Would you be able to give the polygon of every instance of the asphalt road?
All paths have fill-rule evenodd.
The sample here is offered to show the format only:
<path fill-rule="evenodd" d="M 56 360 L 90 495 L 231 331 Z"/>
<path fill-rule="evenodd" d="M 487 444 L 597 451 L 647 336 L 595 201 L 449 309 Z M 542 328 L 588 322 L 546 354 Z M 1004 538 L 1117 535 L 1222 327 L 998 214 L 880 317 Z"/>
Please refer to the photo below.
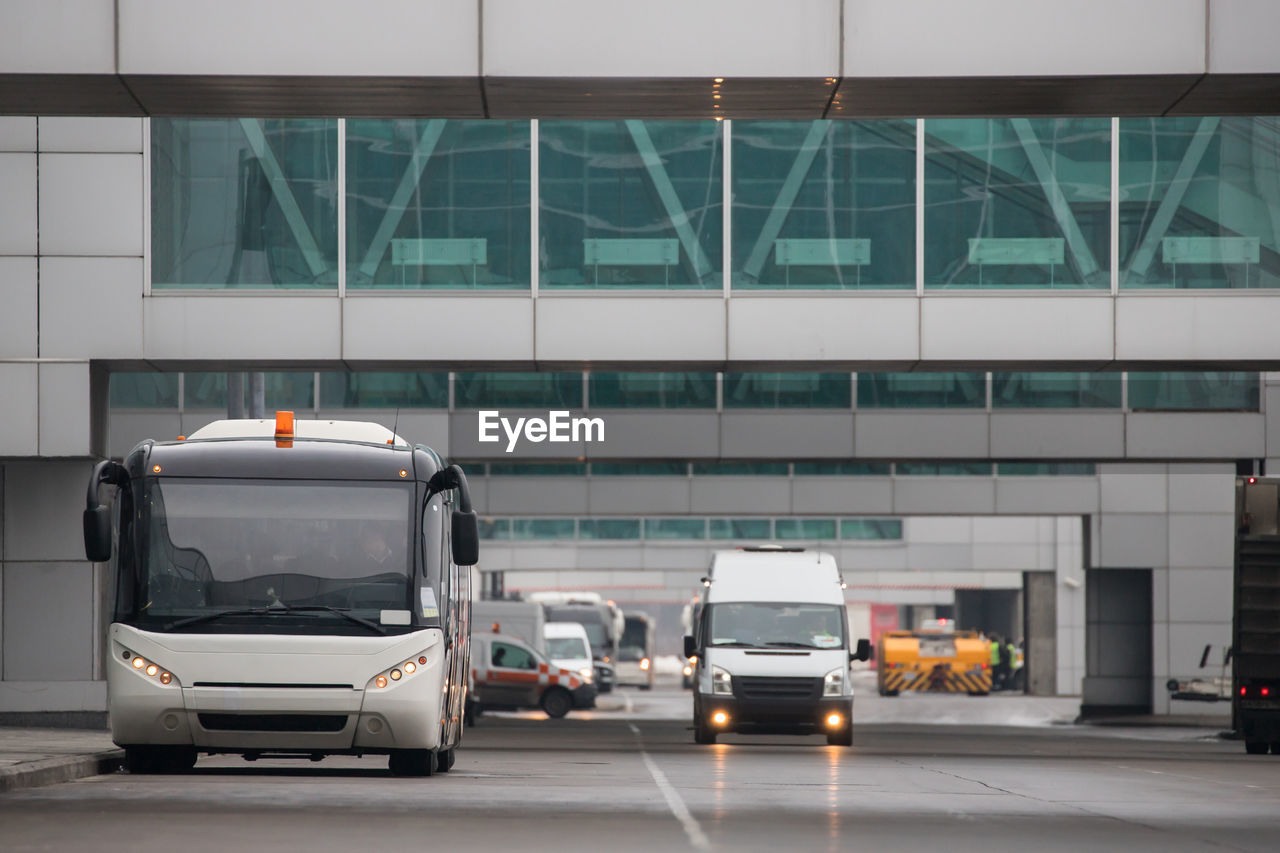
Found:
<path fill-rule="evenodd" d="M 421 780 L 390 777 L 381 758 L 330 758 L 318 764 L 282 761 L 249 763 L 227 756 L 205 757 L 187 776 L 103 776 L 0 796 L 0 849 L 125 851 L 580 850 L 600 851 L 765 850 L 945 851 L 1222 850 L 1274 851 L 1280 847 L 1280 756 L 1245 756 L 1240 745 L 1180 731 L 1145 732 L 1053 726 L 1019 728 L 875 724 L 856 726 L 853 748 L 827 747 L 823 738 L 725 736 L 715 747 L 695 746 L 684 719 L 643 719 L 623 710 L 555 721 L 519 715 L 485 717 L 468 734 L 453 772 Z M 685 698 L 645 693 L 660 706 L 680 707 Z"/>

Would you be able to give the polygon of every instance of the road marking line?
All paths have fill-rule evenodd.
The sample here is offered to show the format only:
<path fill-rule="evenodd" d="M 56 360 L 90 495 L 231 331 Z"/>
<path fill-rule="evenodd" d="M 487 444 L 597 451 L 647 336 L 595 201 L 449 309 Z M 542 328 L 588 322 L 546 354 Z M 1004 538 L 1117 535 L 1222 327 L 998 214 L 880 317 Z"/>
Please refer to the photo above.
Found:
<path fill-rule="evenodd" d="M 672 813 L 681 824 L 693 847 L 700 850 L 710 849 L 710 842 L 674 787 L 669 782 L 665 775 L 644 749 L 640 731 L 636 725 L 629 723 L 629 727 L 641 745 L 640 755 L 657 786 L 664 797 Z"/>

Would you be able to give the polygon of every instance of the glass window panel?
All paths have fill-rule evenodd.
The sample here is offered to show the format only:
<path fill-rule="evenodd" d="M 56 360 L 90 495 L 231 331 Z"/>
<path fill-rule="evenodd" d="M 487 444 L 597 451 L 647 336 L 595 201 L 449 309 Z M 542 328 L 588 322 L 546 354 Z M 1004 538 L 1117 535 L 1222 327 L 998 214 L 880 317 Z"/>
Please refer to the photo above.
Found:
<path fill-rule="evenodd" d="M 479 518 L 477 522 L 480 539 L 499 540 L 511 540 L 511 522 L 507 519 L 493 519 Z"/>
<path fill-rule="evenodd" d="M 730 539 L 743 540 L 751 539 L 760 540 L 772 539 L 772 519 L 721 519 L 713 518 L 708 520 L 709 530 L 709 538 L 720 540 Z"/>
<path fill-rule="evenodd" d="M 724 392 L 723 403 L 725 408 L 824 408 L 847 409 L 851 407 L 852 389 L 851 375 L 847 373 L 754 373 L 725 373 L 724 378 Z"/>
<path fill-rule="evenodd" d="M 299 411 L 314 408 L 315 376 L 314 372 L 266 372 L 264 376 L 264 395 L 265 407 L 269 412 L 280 409 Z M 184 408 L 189 409 L 227 409 L 227 373 L 186 372 L 184 376 Z M 244 373 L 244 404 L 247 412 L 249 407 L 251 391 L 249 373 Z"/>
<path fill-rule="evenodd" d="M 111 408 L 178 408 L 178 373 L 135 372 L 135 373 L 111 373 L 109 380 L 109 403 Z"/>
<path fill-rule="evenodd" d="M 840 524 L 840 538 L 852 540 L 902 540 L 902 521 L 897 519 L 841 519 Z"/>
<path fill-rule="evenodd" d="M 986 378 L 984 373 L 861 373 L 857 375 L 858 408 L 986 408 Z"/>
<path fill-rule="evenodd" d="M 889 476 L 891 472 L 890 463 L 865 463 L 841 461 L 819 461 L 815 462 L 800 462 L 794 463 L 794 475 L 799 476 Z"/>
<path fill-rule="evenodd" d="M 491 373 L 459 373 L 455 375 L 455 408 L 468 409 L 492 407 L 562 408 L 580 408 L 582 404 L 582 381 L 580 373 L 538 373 L 495 372 Z"/>
<path fill-rule="evenodd" d="M 590 403 L 592 409 L 607 408 L 714 408 L 716 404 L 715 373 L 628 372 L 624 373 L 590 373 Z"/>
<path fill-rule="evenodd" d="M 722 288 L 722 130 L 716 121 L 631 121 L 541 121 L 539 128 L 540 168 L 540 286 L 547 288 Z"/>
<path fill-rule="evenodd" d="M 364 372 L 326 372 L 320 374 L 320 390 L 321 406 L 328 408 L 448 408 L 448 373 Z"/>
<path fill-rule="evenodd" d="M 1094 463 L 1058 463 L 1036 462 L 1001 462 L 997 464 L 998 476 L 1091 476 L 1095 474 L 1096 470 Z"/>
<path fill-rule="evenodd" d="M 641 523 L 639 519 L 578 519 L 579 539 L 633 540 L 639 539 L 641 535 Z"/>
<path fill-rule="evenodd" d="M 678 519 L 644 519 L 644 538 L 649 539 L 704 539 L 706 535 L 705 524 L 705 519 L 699 518 L 682 518 Z"/>
<path fill-rule="evenodd" d="M 1120 373 L 1081 372 L 1073 373 L 1046 372 L 993 373 L 992 402 L 994 408 L 1120 408 L 1122 399 L 1122 377 Z"/>
<path fill-rule="evenodd" d="M 349 119 L 346 131 L 347 165 L 346 176 L 348 288 L 528 288 L 530 279 L 530 126 L 528 121 L 375 119 Z"/>
<path fill-rule="evenodd" d="M 733 128 L 733 287 L 829 289 L 878 288 L 915 288 L 915 120 L 887 121 L 735 121 Z"/>
<path fill-rule="evenodd" d="M 333 119 L 187 119 L 155 118 L 151 120 L 152 180 L 152 279 L 154 288 L 337 288 L 337 121 Z"/>
<path fill-rule="evenodd" d="M 897 475 L 904 476 L 990 476 L 992 472 L 992 464 L 987 462 L 952 462 L 930 463 L 904 463 L 896 463 L 895 470 Z"/>
<path fill-rule="evenodd" d="M 794 540 L 833 539 L 837 538 L 837 523 L 835 519 L 812 519 L 778 518 L 774 520 L 775 538 L 782 540 Z"/>
<path fill-rule="evenodd" d="M 464 471 L 468 477 L 472 478 L 486 475 L 486 463 L 480 461 L 452 459 L 448 462 L 459 465 Z"/>
<path fill-rule="evenodd" d="M 1104 118 L 1009 119 L 932 119 L 925 121 L 925 283 L 927 287 L 1065 288 L 1109 288 L 1110 119 Z"/>
<path fill-rule="evenodd" d="M 788 476 L 788 463 L 768 462 L 695 462 L 692 467 L 694 476 Z"/>
<path fill-rule="evenodd" d="M 1119 208 L 1121 286 L 1132 288 L 1272 288 L 1280 286 L 1280 194 L 1277 190 L 1277 148 L 1280 144 L 1280 117 L 1170 117 L 1166 118 L 1122 118 L 1120 122 Z"/>
<path fill-rule="evenodd" d="M 688 476 L 688 464 L 683 462 L 648 462 L 626 463 L 591 463 L 591 476 Z"/>
<path fill-rule="evenodd" d="M 511 539 L 573 539 L 575 535 L 575 519 L 511 519 Z"/>
<path fill-rule="evenodd" d="M 1131 410 L 1260 411 L 1259 373 L 1248 372 L 1165 372 L 1161 373 L 1132 373 L 1128 374 L 1129 390 L 1129 406 Z"/>
<path fill-rule="evenodd" d="M 582 477 L 586 476 L 586 465 L 582 463 L 542 463 L 536 462 L 502 463 L 489 463 L 489 476 L 563 476 Z"/>

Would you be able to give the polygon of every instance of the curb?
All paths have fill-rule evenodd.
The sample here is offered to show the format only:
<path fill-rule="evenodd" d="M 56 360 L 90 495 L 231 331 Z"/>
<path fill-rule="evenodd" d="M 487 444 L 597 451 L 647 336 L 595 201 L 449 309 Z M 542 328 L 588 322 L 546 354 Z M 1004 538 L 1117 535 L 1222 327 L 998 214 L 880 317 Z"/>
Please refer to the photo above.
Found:
<path fill-rule="evenodd" d="M 28 788 L 50 785 L 96 775 L 115 772 L 123 766 L 124 750 L 114 749 L 96 753 L 38 760 L 0 769 L 0 793 Z"/>

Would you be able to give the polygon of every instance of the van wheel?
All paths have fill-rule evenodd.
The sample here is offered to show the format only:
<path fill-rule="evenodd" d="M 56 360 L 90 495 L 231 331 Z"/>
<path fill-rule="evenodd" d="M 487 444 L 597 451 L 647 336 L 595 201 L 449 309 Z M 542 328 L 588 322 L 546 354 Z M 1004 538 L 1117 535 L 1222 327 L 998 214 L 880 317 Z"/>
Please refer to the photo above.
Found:
<path fill-rule="evenodd" d="M 1247 741 L 1245 745 L 1247 753 L 1251 755 L 1266 754 L 1268 750 L 1269 746 L 1268 742 L 1262 741 Z"/>
<path fill-rule="evenodd" d="M 125 748 L 125 766 L 131 774 L 164 774 L 181 773 L 191 769 L 195 764 L 198 756 L 195 748 L 179 746 L 134 746 Z"/>
<path fill-rule="evenodd" d="M 565 716 L 572 707 L 572 697 L 568 691 L 562 688 L 556 687 L 547 690 L 542 696 L 539 705 L 548 717 L 557 719 Z"/>
<path fill-rule="evenodd" d="M 846 725 L 845 727 L 837 731 L 827 733 L 827 745 L 834 746 L 848 747 L 852 746 L 852 729 L 850 725 Z"/>
<path fill-rule="evenodd" d="M 701 717 L 695 718 L 695 732 L 694 737 L 695 743 L 704 745 L 716 743 L 717 735 L 717 731 L 707 725 Z"/>
<path fill-rule="evenodd" d="M 447 773 L 454 766 L 456 759 L 456 753 L 454 749 L 439 750 L 436 755 L 436 773 Z"/>
<path fill-rule="evenodd" d="M 431 751 L 424 749 L 405 749 L 392 751 L 389 756 L 388 766 L 391 773 L 397 776 L 427 777 L 432 775 L 435 763 L 435 757 Z"/>

